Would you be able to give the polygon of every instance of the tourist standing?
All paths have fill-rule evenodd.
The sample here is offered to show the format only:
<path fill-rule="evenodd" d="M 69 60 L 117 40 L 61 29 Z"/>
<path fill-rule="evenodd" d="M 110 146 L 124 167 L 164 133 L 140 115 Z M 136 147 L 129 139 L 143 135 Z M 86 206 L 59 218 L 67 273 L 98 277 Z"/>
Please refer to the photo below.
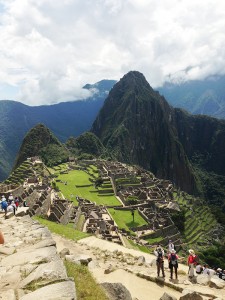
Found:
<path fill-rule="evenodd" d="M 162 272 L 162 276 L 165 277 L 164 266 L 164 250 L 158 245 L 154 251 L 154 253 L 156 256 L 157 273 L 158 278 L 160 274 L 160 269 Z"/>
<path fill-rule="evenodd" d="M 194 277 L 194 267 L 196 263 L 196 256 L 194 250 L 190 249 L 189 251 L 189 255 L 188 258 L 187 263 L 189 267 L 189 276 L 190 278 Z"/>
<path fill-rule="evenodd" d="M 175 247 L 173 243 L 172 244 L 172 240 L 169 240 L 168 249 L 169 253 L 172 253 L 172 250 L 175 250 Z"/>
<path fill-rule="evenodd" d="M 11 192 L 8 198 L 8 204 L 10 205 L 14 199 L 12 194 Z"/>
<path fill-rule="evenodd" d="M 6 217 L 8 204 L 5 197 L 3 196 L 2 195 L 1 207 L 3 211 L 4 209 L 5 215 L 5 219 Z"/>
<path fill-rule="evenodd" d="M 173 279 L 173 268 L 175 273 L 175 277 L 176 279 L 178 278 L 177 274 L 178 264 L 178 257 L 175 250 L 173 249 L 172 249 L 170 254 L 168 256 L 168 261 L 170 272 L 170 279 Z"/>

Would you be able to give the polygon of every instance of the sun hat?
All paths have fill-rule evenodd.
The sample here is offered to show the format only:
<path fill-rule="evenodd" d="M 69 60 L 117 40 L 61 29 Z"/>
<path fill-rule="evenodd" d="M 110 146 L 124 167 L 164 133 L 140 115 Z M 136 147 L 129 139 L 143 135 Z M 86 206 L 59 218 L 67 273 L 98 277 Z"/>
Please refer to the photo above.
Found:
<path fill-rule="evenodd" d="M 177 252 L 173 249 L 172 248 L 171 253 L 175 254 Z"/>
<path fill-rule="evenodd" d="M 189 252 L 191 254 L 195 254 L 194 250 L 190 249 Z"/>

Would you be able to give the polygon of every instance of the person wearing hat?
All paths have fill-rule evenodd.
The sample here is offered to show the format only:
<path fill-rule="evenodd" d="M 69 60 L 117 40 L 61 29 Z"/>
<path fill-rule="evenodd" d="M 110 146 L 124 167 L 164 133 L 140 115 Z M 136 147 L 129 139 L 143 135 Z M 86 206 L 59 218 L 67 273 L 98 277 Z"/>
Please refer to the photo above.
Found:
<path fill-rule="evenodd" d="M 163 277 L 165 277 L 164 266 L 164 251 L 160 245 L 157 245 L 156 249 L 154 250 L 154 254 L 155 254 L 157 258 L 156 257 L 157 273 L 158 278 L 160 274 L 160 269 L 162 272 Z"/>
<path fill-rule="evenodd" d="M 196 259 L 197 255 L 196 257 L 194 250 L 190 249 L 189 251 L 189 255 L 187 260 L 187 264 L 189 267 L 189 276 L 190 278 L 194 277 L 194 267 L 197 262 L 196 263 Z"/>
<path fill-rule="evenodd" d="M 177 277 L 178 261 L 178 255 L 177 255 L 175 250 L 173 249 L 171 249 L 171 253 L 169 253 L 168 257 L 168 261 L 170 272 L 170 279 L 173 279 L 173 269 L 174 269 L 176 280 L 178 276 Z"/>

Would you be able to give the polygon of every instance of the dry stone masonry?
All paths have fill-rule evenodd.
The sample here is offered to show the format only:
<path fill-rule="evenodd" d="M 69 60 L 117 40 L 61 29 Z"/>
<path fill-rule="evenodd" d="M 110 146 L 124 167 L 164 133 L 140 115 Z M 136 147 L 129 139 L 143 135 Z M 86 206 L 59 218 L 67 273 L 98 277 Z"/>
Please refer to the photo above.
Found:
<path fill-rule="evenodd" d="M 0 300 L 19 300 L 64 299 L 69 300 L 76 299 L 75 283 L 68 278 L 64 264 L 56 250 L 55 241 L 52 239 L 51 234 L 47 228 L 34 221 L 28 215 L 23 217 L 14 217 L 7 219 L 0 218 L 1 223 L 0 225 L 5 237 L 5 244 L 0 246 Z"/>

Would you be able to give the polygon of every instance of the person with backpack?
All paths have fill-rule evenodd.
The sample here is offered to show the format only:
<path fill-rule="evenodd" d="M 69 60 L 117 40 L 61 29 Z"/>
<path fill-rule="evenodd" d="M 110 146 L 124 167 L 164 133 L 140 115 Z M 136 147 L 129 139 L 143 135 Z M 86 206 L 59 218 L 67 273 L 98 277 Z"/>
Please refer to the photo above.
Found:
<path fill-rule="evenodd" d="M 178 264 L 178 257 L 175 250 L 173 249 L 171 249 L 171 253 L 168 256 L 168 261 L 170 272 L 170 279 L 173 279 L 173 268 L 174 270 L 176 279 L 178 278 L 177 274 Z"/>
<path fill-rule="evenodd" d="M 196 256 L 194 250 L 190 249 L 189 251 L 189 255 L 187 261 L 187 265 L 189 266 L 189 270 L 188 273 L 190 278 L 194 277 L 194 266 L 197 264 L 198 260 L 197 254 Z"/>
<path fill-rule="evenodd" d="M 3 211 L 4 209 L 5 215 L 5 219 L 6 217 L 8 204 L 5 197 L 3 196 L 2 197 L 1 207 Z"/>
<path fill-rule="evenodd" d="M 159 244 L 155 250 L 154 251 L 155 256 L 156 254 L 156 259 L 157 271 L 157 275 L 159 278 L 160 273 L 160 269 L 162 272 L 162 276 L 165 277 L 164 266 L 164 251 Z"/>

